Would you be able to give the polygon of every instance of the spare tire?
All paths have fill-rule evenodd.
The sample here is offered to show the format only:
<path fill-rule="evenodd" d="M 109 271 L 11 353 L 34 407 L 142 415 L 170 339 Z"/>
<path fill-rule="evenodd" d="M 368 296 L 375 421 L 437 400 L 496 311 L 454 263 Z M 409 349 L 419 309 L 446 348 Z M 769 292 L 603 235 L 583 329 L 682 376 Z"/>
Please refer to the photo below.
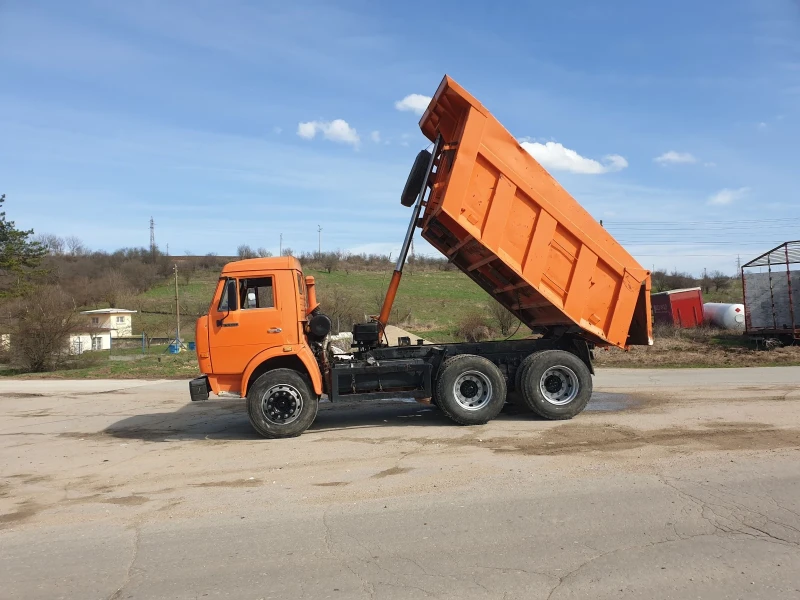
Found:
<path fill-rule="evenodd" d="M 422 150 L 417 156 L 410 172 L 401 196 L 401 204 L 409 208 L 415 204 L 424 180 L 426 176 L 431 157 L 431 152 L 427 150 Z"/>

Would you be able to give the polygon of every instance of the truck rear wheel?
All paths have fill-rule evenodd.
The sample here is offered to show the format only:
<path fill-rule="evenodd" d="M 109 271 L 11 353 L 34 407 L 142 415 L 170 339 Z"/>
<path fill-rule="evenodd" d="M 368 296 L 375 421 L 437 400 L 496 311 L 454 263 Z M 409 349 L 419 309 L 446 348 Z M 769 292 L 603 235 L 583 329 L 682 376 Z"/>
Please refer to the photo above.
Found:
<path fill-rule="evenodd" d="M 261 435 L 268 438 L 282 438 L 298 436 L 312 424 L 316 416 L 318 408 L 318 399 L 312 392 L 306 377 L 291 369 L 275 369 L 262 374 L 253 384 L 248 391 L 247 397 L 248 415 L 252 426 Z"/>
<path fill-rule="evenodd" d="M 435 398 L 438 406 L 451 420 L 463 425 L 472 425 L 483 424 L 495 418 L 500 412 L 505 402 L 506 394 L 506 382 L 498 367 L 485 358 L 473 355 L 458 355 L 445 361 L 440 370 L 437 378 Z"/>
<path fill-rule="evenodd" d="M 532 411 L 546 419 L 555 420 L 571 419 L 585 408 L 592 394 L 592 383 L 591 374 L 586 364 L 572 353 L 561 350 L 546 350 L 527 357 L 520 366 L 520 370 L 517 381 L 526 404 Z"/>

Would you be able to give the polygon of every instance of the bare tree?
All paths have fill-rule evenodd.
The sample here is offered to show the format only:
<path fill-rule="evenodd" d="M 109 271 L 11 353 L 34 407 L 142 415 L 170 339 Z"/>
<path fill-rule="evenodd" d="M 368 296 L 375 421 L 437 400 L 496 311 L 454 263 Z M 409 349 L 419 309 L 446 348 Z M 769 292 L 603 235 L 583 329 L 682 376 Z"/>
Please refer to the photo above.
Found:
<path fill-rule="evenodd" d="M 498 302 L 489 302 L 489 313 L 492 319 L 499 329 L 502 336 L 508 335 L 508 334 L 518 321 L 516 317 Z"/>
<path fill-rule="evenodd" d="M 726 274 L 718 270 L 715 270 L 710 273 L 709 277 L 714 286 L 716 291 L 719 291 L 723 289 L 727 289 L 731 285 L 732 278 Z"/>
<path fill-rule="evenodd" d="M 266 258 L 267 257 L 271 257 L 272 253 L 266 249 L 262 247 L 259 247 L 256 252 L 257 252 L 258 257 Z"/>
<path fill-rule="evenodd" d="M 35 240 L 44 247 L 49 255 L 64 255 L 65 245 L 64 240 L 55 234 L 44 233 L 36 236 Z"/>
<path fill-rule="evenodd" d="M 243 244 L 237 247 L 237 256 L 241 259 L 247 259 L 257 257 L 255 252 L 249 245 Z"/>
<path fill-rule="evenodd" d="M 67 236 L 64 240 L 67 250 L 68 254 L 72 256 L 83 256 L 89 253 L 81 240 L 76 236 L 72 236 Z"/>
<path fill-rule="evenodd" d="M 113 269 L 105 272 L 101 278 L 96 282 L 99 292 L 101 300 L 108 303 L 110 307 L 117 308 L 122 297 L 130 295 L 131 287 L 123 274 L 117 270 Z"/>
<path fill-rule="evenodd" d="M 190 283 L 197 269 L 196 263 L 192 260 L 187 260 L 179 267 L 178 271 L 183 281 L 184 285 L 188 286 Z"/>
<path fill-rule="evenodd" d="M 322 255 L 322 265 L 325 270 L 330 273 L 335 269 L 339 262 L 339 257 L 337 253 L 331 252 L 327 252 Z"/>
<path fill-rule="evenodd" d="M 364 316 L 364 305 L 361 297 L 343 286 L 331 285 L 319 290 L 318 297 L 324 313 L 331 318 L 335 332 L 349 331 L 354 323 L 362 321 Z"/>
<path fill-rule="evenodd" d="M 33 289 L 7 306 L 8 315 L 11 325 L 11 347 L 13 355 L 21 367 L 32 372 L 40 372 L 55 369 L 68 354 L 69 335 L 76 325 L 77 315 L 73 300 L 64 290 L 57 286 L 42 286 Z"/>
<path fill-rule="evenodd" d="M 282 256 L 294 256 L 294 252 L 291 248 L 287 247 L 282 250 Z"/>

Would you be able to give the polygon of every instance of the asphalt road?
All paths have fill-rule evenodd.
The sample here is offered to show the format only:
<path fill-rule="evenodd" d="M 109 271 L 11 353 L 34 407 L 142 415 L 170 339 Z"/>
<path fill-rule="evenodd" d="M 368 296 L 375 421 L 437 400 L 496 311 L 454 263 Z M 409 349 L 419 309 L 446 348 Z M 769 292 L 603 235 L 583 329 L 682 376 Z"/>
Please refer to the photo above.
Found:
<path fill-rule="evenodd" d="M 705 598 L 800 599 L 800 368 L 703 370 L 602 370 L 595 379 L 596 395 L 588 410 L 570 422 L 545 422 L 512 407 L 486 427 L 455 427 L 431 407 L 407 402 L 322 407 L 316 424 L 305 435 L 291 440 L 263 440 L 252 434 L 241 400 L 217 400 L 191 405 L 186 382 L 64 381 L 0 381 L 0 598 L 459 598 L 534 599 Z"/>

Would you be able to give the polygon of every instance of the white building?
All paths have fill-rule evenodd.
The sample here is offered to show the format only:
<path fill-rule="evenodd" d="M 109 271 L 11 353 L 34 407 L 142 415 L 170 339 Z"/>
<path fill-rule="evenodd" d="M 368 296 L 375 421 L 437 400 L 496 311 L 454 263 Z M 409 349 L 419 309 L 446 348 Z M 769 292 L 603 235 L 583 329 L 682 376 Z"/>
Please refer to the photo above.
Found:
<path fill-rule="evenodd" d="M 98 329 L 109 330 L 111 338 L 130 336 L 132 335 L 132 315 L 138 311 L 125 309 L 111 308 L 101 309 L 82 311 L 81 314 L 89 316 L 90 320 L 90 327 L 87 331 L 94 331 Z M 108 350 L 108 345 L 103 348 Z"/>
<path fill-rule="evenodd" d="M 92 350 L 111 350 L 112 338 L 111 331 L 107 329 L 87 327 L 85 331 L 77 330 L 71 333 L 69 339 L 69 354 L 81 354 L 84 352 Z"/>

